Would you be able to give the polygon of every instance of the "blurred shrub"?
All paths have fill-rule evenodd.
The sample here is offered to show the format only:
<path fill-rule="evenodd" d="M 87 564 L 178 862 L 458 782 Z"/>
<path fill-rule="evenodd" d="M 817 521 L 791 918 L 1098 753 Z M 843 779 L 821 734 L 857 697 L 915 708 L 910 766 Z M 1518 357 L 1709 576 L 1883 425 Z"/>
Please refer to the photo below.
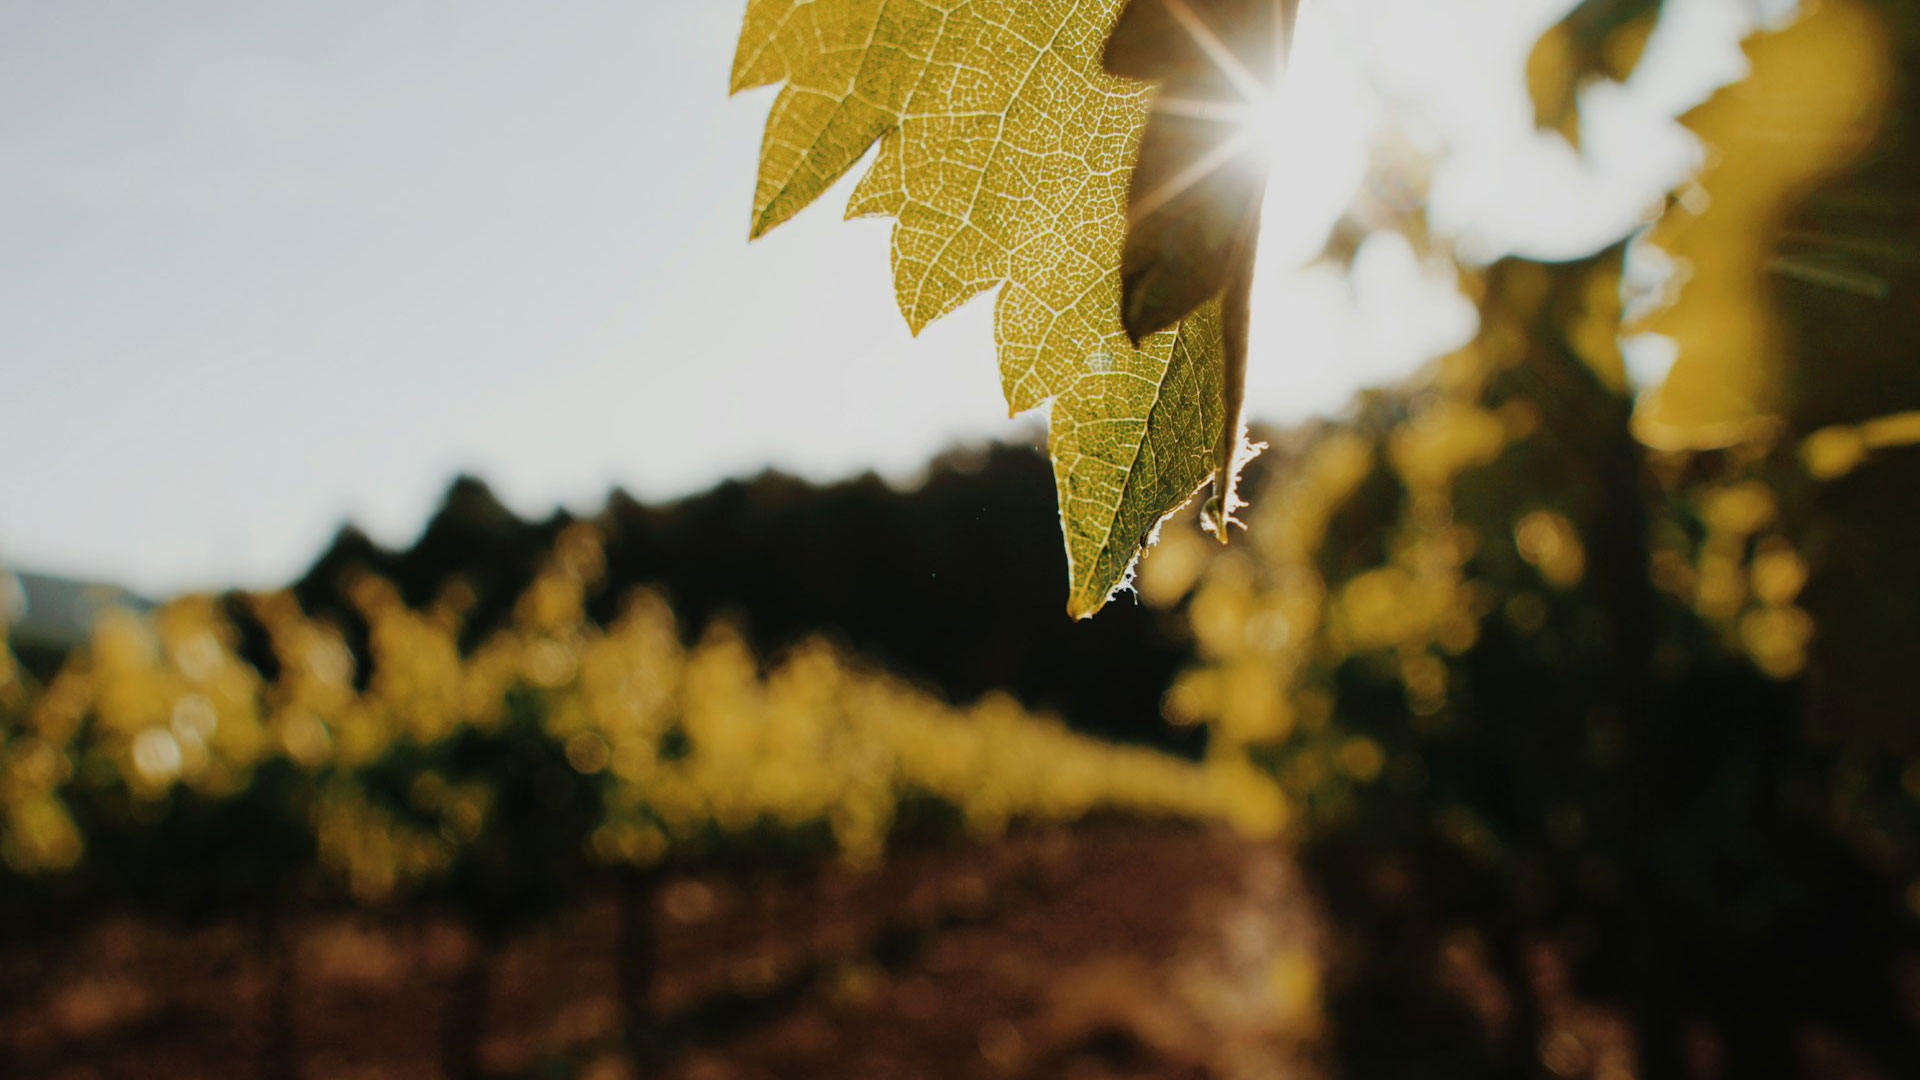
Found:
<path fill-rule="evenodd" d="M 1894 983 L 1915 925 L 1905 899 L 1920 870 L 1915 799 L 1901 785 L 1920 762 L 1879 757 L 1871 744 L 1826 741 L 1810 724 L 1802 686 L 1818 624 L 1802 602 L 1812 574 L 1801 529 L 1782 496 L 1810 482 L 1776 442 L 1649 455 L 1632 435 L 1609 326 L 1617 324 L 1619 251 L 1563 267 L 1504 262 L 1480 274 L 1482 334 L 1403 391 L 1369 396 L 1354 419 L 1292 439 L 1252 512 L 1246 541 L 1205 568 L 1187 601 L 1200 662 L 1170 689 L 1165 705 L 1173 720 L 1212 725 L 1215 754 L 1239 753 L 1271 772 L 1300 814 L 1295 832 L 1352 950 L 1335 1002 L 1343 1061 L 1359 1075 L 1448 1060 L 1462 1077 L 1534 1067 L 1541 1015 L 1529 1002 L 1529 949 L 1548 942 L 1573 952 L 1583 989 L 1634 1011 L 1649 1055 L 1678 1054 L 1678 1029 L 1689 1019 L 1719 1024 L 1735 1061 L 1765 1060 L 1808 1014 L 1833 1022 L 1878 1053 L 1912 1052 Z M 1432 978 L 1462 926 L 1486 941 L 1495 974 L 1519 997 L 1504 1027 L 1491 1032 Z M 1389 1045 L 1371 1036 L 1386 1027 L 1404 1033 Z"/>
<path fill-rule="evenodd" d="M 1145 568 L 1146 594 L 1165 604 L 1186 596 L 1199 660 L 1165 699 L 1172 719 L 1212 725 L 1218 754 L 1235 749 L 1271 772 L 1298 808 L 1296 834 L 1353 955 L 1332 986 L 1342 1063 L 1357 1076 L 1449 1063 L 1440 1075 L 1534 1074 L 1546 1008 L 1536 996 L 1539 948 L 1569 959 L 1577 990 L 1628 1010 L 1644 1077 L 1685 1075 L 1685 1032 L 1706 1025 L 1731 1076 L 1790 1075 L 1808 1025 L 1839 1034 L 1891 1076 L 1920 1071 L 1907 975 L 1920 923 L 1920 764 L 1911 679 L 1920 639 L 1913 540 L 1920 497 L 1910 337 L 1920 306 L 1915 80 L 1920 30 L 1908 6 L 1828 0 L 1789 28 L 1751 43 L 1754 73 L 1688 118 L 1716 150 L 1698 196 L 1682 199 L 1644 240 L 1679 258 L 1669 294 L 1630 329 L 1669 333 L 1680 347 L 1672 378 L 1635 408 L 1623 380 L 1621 251 L 1558 267 L 1507 261 L 1471 275 L 1482 308 L 1479 338 L 1402 389 L 1363 398 L 1351 420 L 1281 439 L 1273 480 L 1255 500 L 1245 544 L 1201 570 Z M 1588 67 L 1655 4 L 1590 4 L 1556 32 Z M 1468 931 L 1503 996 L 1492 1012 L 1440 984 Z"/>
<path fill-rule="evenodd" d="M 1197 756 L 1205 744 L 1202 731 L 1168 728 L 1159 717 L 1157 698 L 1185 659 L 1188 646 L 1179 620 L 1134 604 L 1113 605 L 1104 618 L 1077 623 L 1058 618 L 1058 589 L 1067 572 L 1061 544 L 1030 524 L 1057 515 L 1051 466 L 1035 446 L 996 446 L 952 451 L 933 462 L 911 490 L 893 486 L 872 475 L 820 486 L 770 471 L 668 504 L 643 504 L 617 490 L 590 520 L 602 532 L 606 581 L 588 600 L 589 617 L 603 626 L 617 619 L 630 589 L 652 587 L 671 605 L 689 644 L 716 620 L 731 619 L 757 655 L 776 655 L 822 633 L 900 677 L 924 683 L 949 700 L 970 701 L 997 690 L 1062 717 L 1078 730 Z M 521 521 L 475 479 L 455 482 L 420 537 L 404 550 L 385 550 L 348 528 L 292 588 L 304 610 L 337 623 L 351 652 L 362 656 L 367 645 L 365 619 L 344 586 L 357 566 L 391 582 L 409 607 L 428 609 L 457 578 L 468 591 L 459 647 L 471 651 L 507 621 L 569 516 Z"/>
<path fill-rule="evenodd" d="M 998 694 L 959 709 L 813 639 L 765 671 L 737 631 L 722 621 L 688 648 L 667 605 L 652 591 L 636 590 L 605 628 L 586 615 L 605 566 L 597 530 L 578 523 L 562 529 L 505 624 L 464 653 L 458 640 L 472 592 L 456 581 L 426 608 L 409 607 L 387 581 L 361 572 L 346 587 L 367 628 L 367 663 L 361 671 L 340 630 L 282 593 L 237 598 L 267 642 L 272 679 L 236 652 L 241 635 L 222 604 L 198 595 L 173 600 L 148 617 L 115 612 L 41 691 L 0 665 L 5 767 L 0 842 L 15 881 L 86 882 L 100 902 L 237 903 L 213 884 L 228 877 L 249 896 L 379 903 L 411 896 L 438 897 L 486 923 L 507 926 L 550 909 L 597 866 L 694 861 L 737 846 L 873 863 L 913 806 L 938 806 L 971 836 L 992 837 L 1013 821 L 1068 821 L 1102 809 L 1186 819 L 1229 818 L 1257 831 L 1277 829 L 1285 810 L 1269 786 L 1231 761 L 1207 767 L 1078 735 Z"/>

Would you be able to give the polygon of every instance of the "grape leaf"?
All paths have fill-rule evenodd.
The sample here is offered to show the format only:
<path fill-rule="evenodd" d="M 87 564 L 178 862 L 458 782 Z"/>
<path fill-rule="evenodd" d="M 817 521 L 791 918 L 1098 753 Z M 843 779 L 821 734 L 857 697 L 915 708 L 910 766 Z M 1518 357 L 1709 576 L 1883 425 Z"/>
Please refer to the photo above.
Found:
<path fill-rule="evenodd" d="M 1297 13 L 1298 0 L 1131 0 L 1105 45 L 1104 66 L 1113 74 L 1160 84 L 1129 184 L 1126 237 L 1122 253 L 1122 321 L 1134 341 L 1177 322 L 1211 299 L 1221 303 L 1223 423 L 1214 451 L 1214 494 L 1202 511 L 1202 521 L 1223 543 L 1238 499 L 1234 488 L 1244 452 L 1241 419 L 1250 316 L 1249 305 L 1256 242 L 1271 149 L 1261 108 L 1270 102 Z"/>
<path fill-rule="evenodd" d="M 1238 423 L 1225 406 L 1222 306 L 1216 298 L 1197 305 L 1169 329 L 1131 339 L 1120 319 L 1120 271 L 1130 170 L 1152 96 L 1148 87 L 1102 70 L 1103 45 L 1123 0 L 974 0 L 751 0 L 735 58 L 733 90 L 781 83 L 764 136 L 751 231 L 762 235 L 817 198 L 878 142 L 874 164 L 857 185 L 846 215 L 895 217 L 892 256 L 897 303 L 914 332 L 980 292 L 999 287 L 995 316 L 1003 388 L 1012 413 L 1050 405 L 1050 443 L 1069 566 L 1069 613 L 1091 615 L 1120 586 L 1161 520 L 1192 497 L 1217 471 L 1221 445 L 1239 446 Z"/>
<path fill-rule="evenodd" d="M 1830 0 L 1780 31 L 1757 34 L 1745 44 L 1752 71 L 1681 118 L 1714 152 L 1696 179 L 1707 198 L 1693 207 L 1682 199 L 1644 237 L 1688 269 L 1668 304 L 1635 323 L 1629 330 L 1667 336 L 1678 350 L 1665 382 L 1641 396 L 1634 419 L 1636 433 L 1649 444 L 1669 448 L 1715 448 L 1752 438 L 1797 413 L 1809 379 L 1796 375 L 1782 321 L 1780 282 L 1801 278 L 1818 284 L 1818 293 L 1862 293 L 1875 304 L 1879 279 L 1832 257 L 1812 258 L 1787 244 L 1844 230 L 1795 228 L 1794 211 L 1812 189 L 1846 174 L 1873 144 L 1895 82 L 1883 42 L 1887 32 L 1869 8 L 1852 0 Z M 1824 355 L 1819 381 L 1830 384 L 1847 367 Z M 1885 204 L 1884 196 L 1851 200 L 1860 205 Z M 1862 236 L 1869 251 L 1876 237 Z"/>

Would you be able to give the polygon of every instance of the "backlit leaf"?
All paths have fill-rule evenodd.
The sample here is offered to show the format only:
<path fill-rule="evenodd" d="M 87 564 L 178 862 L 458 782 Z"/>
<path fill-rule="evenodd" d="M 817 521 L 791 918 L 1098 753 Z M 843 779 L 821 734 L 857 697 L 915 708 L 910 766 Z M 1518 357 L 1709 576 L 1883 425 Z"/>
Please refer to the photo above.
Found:
<path fill-rule="evenodd" d="M 892 254 L 897 303 L 914 331 L 980 293 L 997 287 L 996 324 L 1003 388 L 1013 413 L 1050 405 L 1050 441 L 1069 564 L 1071 614 L 1090 615 L 1119 587 L 1161 518 L 1188 500 L 1213 474 L 1229 420 L 1223 401 L 1222 321 L 1217 301 L 1204 303 L 1174 327 L 1133 343 L 1121 324 L 1119 296 L 1128 178 L 1152 92 L 1102 69 L 1103 46 L 1122 0 L 989 0 L 961 5 L 910 0 L 751 0 L 736 57 L 733 89 L 783 83 L 766 129 L 752 222 L 757 237 L 818 197 L 878 142 L 877 154 L 846 213 L 895 217 Z"/>

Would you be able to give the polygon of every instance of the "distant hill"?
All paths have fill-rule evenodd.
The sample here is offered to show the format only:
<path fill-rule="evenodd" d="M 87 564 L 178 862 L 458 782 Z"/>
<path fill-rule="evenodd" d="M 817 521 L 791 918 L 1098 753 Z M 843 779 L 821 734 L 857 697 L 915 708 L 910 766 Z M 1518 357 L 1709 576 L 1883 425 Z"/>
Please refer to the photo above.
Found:
<path fill-rule="evenodd" d="M 146 599 L 119 586 L 27 571 L 12 572 L 0 566 L 0 620 L 6 623 L 8 644 L 37 675 L 49 675 L 66 653 L 86 640 L 95 620 L 107 609 L 119 607 L 142 612 L 154 606 Z"/>

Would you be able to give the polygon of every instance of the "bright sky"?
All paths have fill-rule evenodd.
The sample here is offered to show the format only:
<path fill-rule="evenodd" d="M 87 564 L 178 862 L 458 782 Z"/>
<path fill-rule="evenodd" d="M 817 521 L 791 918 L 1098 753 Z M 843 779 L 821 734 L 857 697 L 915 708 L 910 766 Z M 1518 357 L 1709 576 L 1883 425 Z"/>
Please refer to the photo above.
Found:
<path fill-rule="evenodd" d="M 745 240 L 759 135 L 771 92 L 724 93 L 742 0 L 334 0 L 324 5 L 225 0 L 0 0 L 0 509 L 0 559 L 18 566 L 118 581 L 149 591 L 286 581 L 351 517 L 390 543 L 410 538 L 456 470 L 481 474 L 521 513 L 595 505 L 615 483 L 646 499 L 676 496 L 769 465 L 824 480 L 871 468 L 901 479 L 953 441 L 1015 435 L 998 389 L 986 298 L 910 338 L 888 285 L 887 222 L 839 220 L 849 183 L 759 243 Z M 1670 117 L 1742 70 L 1735 43 L 1757 0 L 1679 0 L 1632 86 L 1590 93 L 1587 156 L 1532 131 L 1520 79 L 1527 48 L 1570 0 L 1306 0 L 1289 87 L 1287 146 L 1266 216 L 1247 399 L 1252 417 L 1280 422 L 1338 410 L 1356 387 L 1394 378 L 1473 332 L 1447 265 L 1424 265 L 1395 237 L 1369 241 L 1352 277 L 1304 264 L 1355 191 L 1382 124 L 1444 160 L 1432 179 L 1432 221 L 1469 256 L 1577 257 L 1627 232 L 1697 153 Z"/>

